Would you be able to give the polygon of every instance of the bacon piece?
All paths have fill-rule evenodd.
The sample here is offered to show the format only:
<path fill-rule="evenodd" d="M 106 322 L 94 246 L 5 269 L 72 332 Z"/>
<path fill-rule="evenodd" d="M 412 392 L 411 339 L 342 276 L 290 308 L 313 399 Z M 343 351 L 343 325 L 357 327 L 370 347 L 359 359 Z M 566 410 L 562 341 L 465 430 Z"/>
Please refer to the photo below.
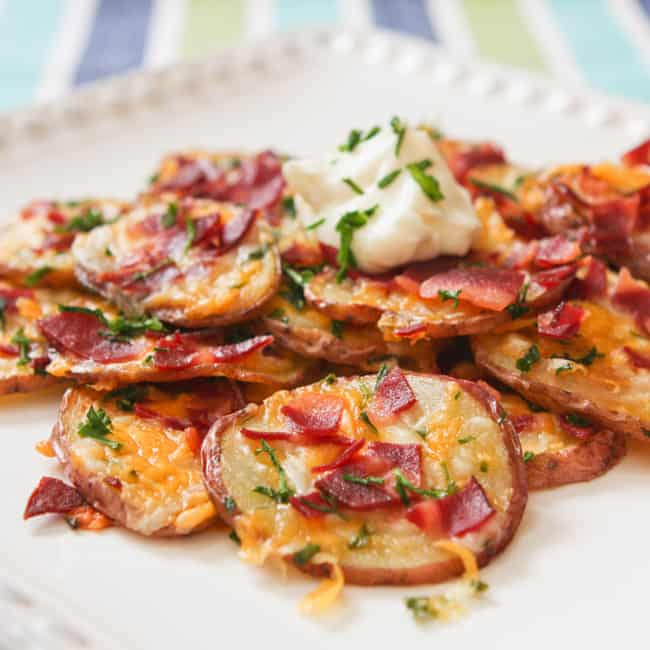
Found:
<path fill-rule="evenodd" d="M 403 269 L 401 273 L 395 276 L 393 280 L 396 285 L 407 293 L 418 295 L 420 286 L 425 280 L 436 274 L 447 271 L 454 267 L 458 262 L 458 258 L 448 257 L 441 257 L 433 260 L 412 264 Z"/>
<path fill-rule="evenodd" d="M 336 469 L 348 463 L 363 447 L 365 443 L 365 439 L 358 439 L 348 446 L 335 460 L 330 463 L 312 467 L 311 471 L 315 473 L 319 473 Z"/>
<path fill-rule="evenodd" d="M 381 422 L 389 420 L 397 414 L 410 408 L 416 403 L 417 399 L 409 383 L 404 374 L 399 367 L 395 367 L 384 377 L 375 391 L 371 402 L 368 408 L 368 414 L 373 421 Z"/>
<path fill-rule="evenodd" d="M 516 242 L 511 251 L 506 261 L 506 266 L 519 270 L 527 269 L 532 265 L 539 250 L 539 243 L 537 239 L 526 243 L 520 242 Z"/>
<path fill-rule="evenodd" d="M 149 408 L 140 402 L 136 402 L 133 409 L 136 416 L 145 419 L 154 419 L 159 421 L 166 427 L 177 430 L 183 430 L 192 425 L 188 420 L 180 418 L 164 415 Z"/>
<path fill-rule="evenodd" d="M 344 403 L 343 399 L 335 395 L 315 393 L 305 393 L 295 398 L 281 409 L 282 413 L 289 419 L 292 430 L 304 434 L 318 436 L 334 433 L 339 427 L 344 408 Z"/>
<path fill-rule="evenodd" d="M 461 183 L 465 183 L 469 174 L 474 168 L 485 165 L 506 163 L 506 159 L 503 150 L 494 144 L 489 142 L 483 142 L 449 149 L 443 146 L 441 149 L 452 172 L 457 181 Z"/>
<path fill-rule="evenodd" d="M 630 361 L 636 368 L 643 369 L 650 369 L 650 356 L 646 355 L 631 348 L 627 346 L 624 346 L 623 349 Z"/>
<path fill-rule="evenodd" d="M 650 137 L 647 140 L 622 155 L 621 159 L 624 164 L 628 166 L 650 165 Z"/>
<path fill-rule="evenodd" d="M 580 439 L 587 439 L 594 433 L 594 429 L 591 425 L 583 426 L 572 424 L 567 420 L 568 416 L 563 415 L 558 417 L 558 422 L 561 428 L 570 434 Z"/>
<path fill-rule="evenodd" d="M 123 486 L 122 481 L 118 477 L 108 476 L 103 479 L 104 483 L 117 490 L 121 490 Z"/>
<path fill-rule="evenodd" d="M 421 446 L 416 444 L 398 444 L 372 441 L 368 443 L 363 455 L 357 456 L 355 460 L 339 467 L 316 481 L 315 487 L 336 499 L 337 503 L 354 510 L 368 510 L 401 503 L 399 496 L 392 487 L 394 483 L 393 469 L 399 468 L 415 486 L 419 486 L 421 482 Z M 384 484 L 362 484 L 346 480 L 347 475 L 361 479 L 372 477 L 382 479 Z"/>
<path fill-rule="evenodd" d="M 496 512 L 490 503 L 480 483 L 473 476 L 462 490 L 437 500 L 427 500 L 413 506 L 407 512 L 407 519 L 419 526 L 426 525 L 430 526 L 429 521 L 440 521 L 439 529 L 433 534 L 439 534 L 453 536 L 461 536 L 478 529 Z"/>
<path fill-rule="evenodd" d="M 29 497 L 23 517 L 25 519 L 44 514 L 67 514 L 75 508 L 85 505 L 85 501 L 78 491 L 73 487 L 56 478 L 48 477 L 43 477 L 40 481 L 35 489 Z"/>
<path fill-rule="evenodd" d="M 544 268 L 554 267 L 567 264 L 576 260 L 581 255 L 581 249 L 577 242 L 568 240 L 559 234 L 553 237 L 543 239 L 539 241 L 539 246 L 535 261 L 538 266 Z"/>
<path fill-rule="evenodd" d="M 420 323 L 412 325 L 402 328 L 395 329 L 395 335 L 400 338 L 407 338 L 405 339 L 416 338 L 427 330 L 425 323 Z"/>
<path fill-rule="evenodd" d="M 0 356 L 10 357 L 19 356 L 20 350 L 17 345 L 4 343 L 0 343 Z"/>
<path fill-rule="evenodd" d="M 584 300 L 591 300 L 606 296 L 607 290 L 607 268 L 601 261 L 593 257 L 585 258 L 587 267 L 584 277 L 576 277 L 573 281 L 568 291 L 569 298 Z"/>
<path fill-rule="evenodd" d="M 585 312 L 582 308 L 563 301 L 552 310 L 538 315 L 537 322 L 538 332 L 544 336 L 555 339 L 567 339 L 573 337 L 578 333 L 581 323 L 585 316 Z"/>
<path fill-rule="evenodd" d="M 4 287 L 0 287 L 0 298 L 5 302 L 5 311 L 10 312 L 16 312 L 17 301 L 20 297 L 34 299 L 36 294 L 31 290 L 18 288 L 8 287 Z"/>
<path fill-rule="evenodd" d="M 223 235 L 222 250 L 227 250 L 238 244 L 251 227 L 255 220 L 255 213 L 249 209 L 240 211 L 229 221 L 223 226 Z"/>
<path fill-rule="evenodd" d="M 561 266 L 536 273 L 532 277 L 532 281 L 546 289 L 553 289 L 559 286 L 569 278 L 576 273 L 578 267 L 577 264 L 569 264 L 571 265 Z"/>
<path fill-rule="evenodd" d="M 218 346 L 211 351 L 213 361 L 220 363 L 227 363 L 237 361 L 260 349 L 266 348 L 274 342 L 274 337 L 270 335 L 259 335 L 236 343 Z"/>
<path fill-rule="evenodd" d="M 474 267 L 462 268 L 461 267 L 432 276 L 420 286 L 420 297 L 427 299 L 438 298 L 438 291 L 460 292 L 458 296 L 460 300 L 466 301 L 478 307 L 494 311 L 501 311 L 514 302 L 523 283 L 525 278 L 524 274 L 513 269 L 489 267 Z"/>
<path fill-rule="evenodd" d="M 59 252 L 63 252 L 69 249 L 74 241 L 75 237 L 75 233 L 48 233 L 40 246 L 33 249 L 35 252 L 40 253 L 52 250 Z"/>
<path fill-rule="evenodd" d="M 640 194 L 636 192 L 634 195 L 610 201 L 591 207 L 591 221 L 588 231 L 588 240 L 592 249 L 605 255 L 625 254 L 629 252 L 630 246 L 630 235 L 634 232 L 639 218 Z"/>
<path fill-rule="evenodd" d="M 308 519 L 317 518 L 325 516 L 327 510 L 332 508 L 319 492 L 313 492 L 306 495 L 291 497 L 289 502 L 301 515 Z"/>
<path fill-rule="evenodd" d="M 527 430 L 531 430 L 536 420 L 535 415 L 533 414 L 522 414 L 520 415 L 510 416 L 510 420 L 517 433 L 520 433 Z"/>
<path fill-rule="evenodd" d="M 141 340 L 123 341 L 112 340 L 107 336 L 102 336 L 105 327 L 101 320 L 93 314 L 78 312 L 64 312 L 44 318 L 38 322 L 39 328 L 50 344 L 60 351 L 68 351 L 79 357 L 92 360 L 103 364 L 126 361 L 134 359 L 144 350 L 144 344 Z"/>
<path fill-rule="evenodd" d="M 618 282 L 612 297 L 612 301 L 614 305 L 633 315 L 636 323 L 643 333 L 650 335 L 650 290 L 643 284 L 635 280 L 626 268 L 622 268 L 620 272 Z"/>
<path fill-rule="evenodd" d="M 333 434 L 317 435 L 296 433 L 281 431 L 271 431 L 255 430 L 244 428 L 240 430 L 244 437 L 254 440 L 281 441 L 306 446 L 314 446 L 326 444 L 349 446 L 355 441 L 351 438 Z"/>
<path fill-rule="evenodd" d="M 415 504 L 408 509 L 406 513 L 406 519 L 415 525 L 428 535 L 432 537 L 444 537 L 447 533 L 447 525 L 443 518 L 442 511 L 439 500 L 433 499 L 427 499 Z"/>
<path fill-rule="evenodd" d="M 217 248 L 221 240 L 221 235 L 222 227 L 220 213 L 212 213 L 194 220 L 195 234 L 192 242 L 192 246 L 196 246 L 206 241 L 216 242 Z"/>
<path fill-rule="evenodd" d="M 197 358 L 198 354 L 198 345 L 192 336 L 176 333 L 160 339 L 154 352 L 153 363 L 156 367 L 162 370 L 169 370 L 174 369 L 181 370 L 191 367 Z"/>

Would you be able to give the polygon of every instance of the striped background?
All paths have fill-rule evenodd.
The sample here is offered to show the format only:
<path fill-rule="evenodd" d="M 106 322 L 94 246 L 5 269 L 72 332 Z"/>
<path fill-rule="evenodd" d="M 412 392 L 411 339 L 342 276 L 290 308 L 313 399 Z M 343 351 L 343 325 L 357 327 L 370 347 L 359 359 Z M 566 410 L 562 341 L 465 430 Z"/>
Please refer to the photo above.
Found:
<path fill-rule="evenodd" d="M 480 57 L 555 76 L 571 84 L 582 84 L 650 103 L 650 0 L 0 0 L 0 110 L 15 108 L 31 102 L 56 98 L 68 88 L 140 67 L 159 66 L 176 60 L 198 57 L 243 40 L 281 30 L 317 25 L 322 26 L 344 25 L 357 28 L 374 24 L 435 41 L 461 57 Z"/>

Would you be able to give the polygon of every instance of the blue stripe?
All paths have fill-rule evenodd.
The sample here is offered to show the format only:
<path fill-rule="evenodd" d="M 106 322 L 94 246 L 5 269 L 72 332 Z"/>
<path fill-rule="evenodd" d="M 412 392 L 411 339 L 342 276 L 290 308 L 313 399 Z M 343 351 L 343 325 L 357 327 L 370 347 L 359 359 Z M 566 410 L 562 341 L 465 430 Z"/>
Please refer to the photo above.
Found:
<path fill-rule="evenodd" d="M 431 18 L 427 9 L 425 0 L 371 0 L 373 14 L 377 25 L 384 28 L 397 30 L 434 41 L 438 41 Z"/>
<path fill-rule="evenodd" d="M 291 29 L 300 27 L 306 25 L 326 25 L 335 23 L 338 19 L 338 3 L 334 0 L 276 0 L 275 7 L 274 22 L 279 29 Z"/>
<path fill-rule="evenodd" d="M 123 73 L 142 65 L 152 9 L 153 0 L 100 0 L 92 29 L 75 77 L 75 84 L 78 85 L 112 75 Z"/>
<path fill-rule="evenodd" d="M 642 8 L 646 13 L 647 14 L 649 19 L 650 19 L 650 0 L 638 0 Z"/>
<path fill-rule="evenodd" d="M 639 52 L 609 12 L 606 0 L 592 0 L 587 7 L 585 3 L 565 0 L 548 0 L 560 27 L 564 33 L 577 63 L 592 86 L 609 93 L 619 94 L 645 101 L 650 101 L 650 74 Z"/>
<path fill-rule="evenodd" d="M 25 0 L 5 0 L 4 9 L 0 14 L 0 110 L 15 108 L 33 101 L 42 78 L 43 70 L 49 52 L 53 44 L 63 11 L 63 0 L 42 0 L 38 2 L 29 2 Z"/>

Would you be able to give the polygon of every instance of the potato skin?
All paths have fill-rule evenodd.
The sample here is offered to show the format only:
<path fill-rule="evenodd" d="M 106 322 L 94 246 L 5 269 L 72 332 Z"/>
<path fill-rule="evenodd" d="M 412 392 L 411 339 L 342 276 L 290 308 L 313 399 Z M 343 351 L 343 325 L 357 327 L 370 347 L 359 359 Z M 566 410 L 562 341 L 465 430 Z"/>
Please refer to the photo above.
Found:
<path fill-rule="evenodd" d="M 574 392 L 558 388 L 541 382 L 528 379 L 521 373 L 510 371 L 491 361 L 489 351 L 483 348 L 478 340 L 473 340 L 472 345 L 476 363 L 490 374 L 530 400 L 560 414 L 578 413 L 597 424 L 604 429 L 628 435 L 646 442 L 650 442 L 650 438 L 647 432 L 650 423 L 644 423 L 633 417 L 622 413 L 608 411 L 601 408 L 593 401 Z"/>
<path fill-rule="evenodd" d="M 41 375 L 32 373 L 33 374 L 19 374 L 2 377 L 0 375 L 0 395 L 5 395 L 15 393 L 33 392 L 41 390 L 61 382 L 60 379 L 48 374 Z"/>
<path fill-rule="evenodd" d="M 512 472 L 512 496 L 505 514 L 507 523 L 499 532 L 496 543 L 486 545 L 476 556 L 478 566 L 484 566 L 507 546 L 516 532 L 524 512 L 527 501 L 528 491 L 525 468 L 523 463 L 519 441 L 512 424 L 503 414 L 495 398 L 480 386 L 472 382 L 439 375 L 438 378 L 459 383 L 463 389 L 484 405 L 492 419 L 498 423 L 503 435 L 503 442 L 507 452 Z M 464 569 L 461 559 L 454 557 L 447 560 L 406 568 L 370 568 L 344 564 L 340 567 L 348 584 L 371 586 L 380 585 L 414 585 L 440 582 L 461 575 Z M 238 509 L 228 510 L 225 505 L 229 493 L 224 481 L 221 469 L 221 436 L 231 426 L 239 421 L 247 420 L 257 412 L 260 407 L 256 405 L 249 405 L 240 411 L 219 419 L 215 422 L 204 440 L 201 451 L 204 481 L 217 510 L 226 523 L 233 525 Z M 303 566 L 295 565 L 300 570 L 314 576 L 330 576 L 331 567 L 329 563 L 314 564 L 309 563 Z M 292 556 L 284 556 L 286 561 L 293 562 Z M 409 373 L 409 375 L 428 376 L 422 373 Z"/>
<path fill-rule="evenodd" d="M 593 434 L 588 440 L 562 450 L 538 454 L 526 463 L 529 490 L 535 490 L 546 489 L 581 482 L 587 482 L 599 477 L 608 471 L 622 460 L 626 452 L 626 440 L 624 435 L 610 431 L 602 430 Z"/>

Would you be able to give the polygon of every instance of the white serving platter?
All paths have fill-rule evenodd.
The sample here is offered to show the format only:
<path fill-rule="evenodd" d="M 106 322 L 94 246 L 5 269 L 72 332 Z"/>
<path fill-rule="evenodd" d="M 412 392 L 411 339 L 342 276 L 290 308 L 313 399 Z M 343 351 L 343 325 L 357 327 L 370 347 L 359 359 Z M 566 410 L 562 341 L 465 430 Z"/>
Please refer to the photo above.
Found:
<path fill-rule="evenodd" d="M 252 568 L 238 561 L 233 543 L 219 529 L 184 540 L 147 540 L 114 528 L 99 534 L 73 532 L 59 520 L 21 521 L 26 498 L 42 474 L 57 475 L 55 464 L 35 453 L 33 444 L 49 435 L 61 389 L 40 395 L 3 397 L 0 401 L 0 521 L 0 649 L 161 649 L 233 647 L 332 648 L 436 647 L 471 648 L 479 644 L 504 650 L 516 648 L 646 646 L 650 524 L 650 448 L 635 445 L 622 465 L 597 482 L 533 494 L 519 532 L 510 548 L 483 573 L 491 588 L 484 602 L 457 624 L 416 625 L 403 605 L 403 597 L 431 593 L 431 588 L 346 588 L 342 604 L 321 620 L 300 617 L 296 602 L 315 585 L 308 578 Z M 94 86 L 59 103 L 0 117 L 0 214 L 7 215 L 31 198 L 115 195 L 129 199 L 140 189 L 163 152 L 186 147 L 258 149 L 269 147 L 301 155 L 337 145 L 352 127 L 367 127 L 397 114 L 411 120 L 434 119 L 445 132 L 461 137 L 490 138 L 504 144 L 512 157 L 526 163 L 611 158 L 650 134 L 650 108 L 567 88 L 505 68 L 452 60 L 443 52 L 423 42 L 381 32 L 348 33 L 310 31 L 276 37 L 201 62 L 123 78 Z"/>

